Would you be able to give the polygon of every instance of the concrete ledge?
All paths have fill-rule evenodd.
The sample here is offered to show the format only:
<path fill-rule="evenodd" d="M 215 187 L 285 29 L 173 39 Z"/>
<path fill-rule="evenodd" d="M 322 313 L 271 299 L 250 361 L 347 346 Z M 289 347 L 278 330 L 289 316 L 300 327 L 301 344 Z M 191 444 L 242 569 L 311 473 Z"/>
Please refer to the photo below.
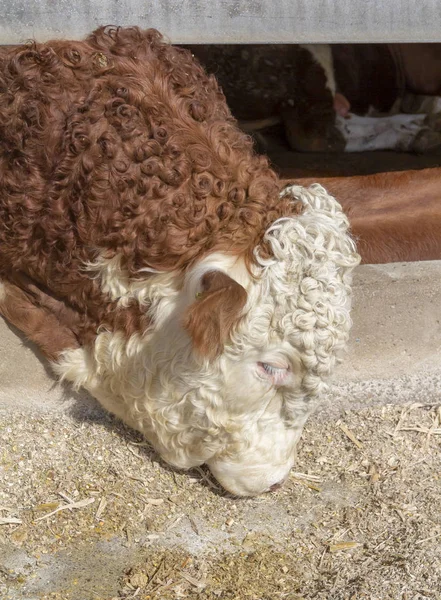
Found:
<path fill-rule="evenodd" d="M 352 316 L 354 324 L 352 331 L 348 358 L 338 372 L 339 379 L 357 381 L 375 378 L 389 378 L 407 376 L 413 373 L 437 370 L 441 371 L 441 261 L 429 261 L 412 263 L 398 263 L 386 265 L 365 265 L 358 268 L 354 278 L 354 303 Z"/>
<path fill-rule="evenodd" d="M 160 29 L 173 43 L 291 43 L 382 42 L 441 42 L 441 13 L 438 0 L 421 0 L 417 3 L 411 0 L 224 0 L 217 2 L 210 0 L 157 0 L 149 2 L 138 0 L 78 0 L 74 2 L 63 0 L 0 0 L 0 44 L 14 44 L 30 38 L 45 40 L 56 37 L 81 38 L 97 26 L 110 24 L 121 25 L 138 25 L 144 28 L 153 27 Z"/>
<path fill-rule="evenodd" d="M 357 408 L 375 404 L 440 403 L 441 396 L 441 261 L 413 263 L 400 263 L 385 265 L 367 265 L 359 267 L 354 278 L 354 289 L 353 326 L 347 358 L 335 373 L 335 388 L 320 408 L 329 414 L 341 412 L 342 409 Z"/>
<path fill-rule="evenodd" d="M 432 402 L 441 400 L 441 261 L 415 263 L 405 263 L 358 267 L 354 280 L 354 305 L 353 314 L 354 326 L 346 360 L 338 369 L 335 376 L 336 387 L 323 406 L 327 410 L 339 410 L 348 406 L 384 403 L 401 403 L 417 401 Z M 33 411 L 64 411 L 74 404 L 78 407 L 78 396 L 56 384 L 41 359 L 31 346 L 22 340 L 2 319 L 0 325 L 0 409 L 28 408 Z M 84 394 L 81 398 L 84 411 L 96 411 L 96 405 Z"/>

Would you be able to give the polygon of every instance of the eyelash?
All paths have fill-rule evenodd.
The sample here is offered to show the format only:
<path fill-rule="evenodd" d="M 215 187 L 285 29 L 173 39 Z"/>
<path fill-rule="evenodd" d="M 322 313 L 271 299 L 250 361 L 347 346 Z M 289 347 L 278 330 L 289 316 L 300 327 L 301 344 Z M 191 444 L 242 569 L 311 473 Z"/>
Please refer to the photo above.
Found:
<path fill-rule="evenodd" d="M 258 365 L 265 374 L 272 379 L 274 383 L 281 383 L 285 378 L 288 372 L 287 368 L 276 367 L 267 363 L 259 362 Z"/>
<path fill-rule="evenodd" d="M 260 362 L 259 365 L 266 373 L 272 376 L 279 374 L 287 369 L 275 367 L 267 363 Z"/>

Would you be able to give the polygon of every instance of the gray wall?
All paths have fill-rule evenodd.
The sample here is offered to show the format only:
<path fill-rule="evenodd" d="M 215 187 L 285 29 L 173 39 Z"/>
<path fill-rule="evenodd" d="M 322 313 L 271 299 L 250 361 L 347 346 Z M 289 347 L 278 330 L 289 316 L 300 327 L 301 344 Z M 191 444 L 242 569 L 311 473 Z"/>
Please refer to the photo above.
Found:
<path fill-rule="evenodd" d="M 0 44 L 15 43 L 34 38 L 41 40 L 57 37 L 80 38 L 97 26 L 102 24 L 133 25 L 158 28 L 173 42 L 191 43 L 216 42 L 244 43 L 261 42 L 356 42 L 441 41 L 441 0 L 71 0 L 0 0 Z"/>

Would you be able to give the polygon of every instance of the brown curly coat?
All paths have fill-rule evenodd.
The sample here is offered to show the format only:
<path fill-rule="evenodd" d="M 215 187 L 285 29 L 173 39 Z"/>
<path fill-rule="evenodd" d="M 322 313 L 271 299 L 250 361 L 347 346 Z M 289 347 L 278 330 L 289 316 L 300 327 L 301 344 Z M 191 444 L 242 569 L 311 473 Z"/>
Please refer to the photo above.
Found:
<path fill-rule="evenodd" d="M 54 41 L 42 44 L 33 43 L 7 50 L 0 58 L 0 278 L 25 290 L 32 302 L 53 315 L 48 302 L 36 297 L 47 292 L 55 301 L 61 303 L 69 313 L 69 326 L 81 345 L 94 337 L 99 325 L 131 333 L 144 325 L 145 315 L 136 304 L 121 310 L 100 292 L 99 283 L 84 271 L 83 264 L 105 253 L 107 258 L 119 254 L 130 277 L 137 278 L 141 268 L 183 271 L 208 252 L 221 251 L 243 255 L 251 263 L 254 250 L 271 221 L 294 211 L 287 200 L 279 200 L 280 183 L 265 158 L 254 154 L 251 140 L 238 129 L 214 77 L 208 76 L 188 51 L 166 44 L 156 30 L 107 27 L 96 30 L 84 41 Z"/>

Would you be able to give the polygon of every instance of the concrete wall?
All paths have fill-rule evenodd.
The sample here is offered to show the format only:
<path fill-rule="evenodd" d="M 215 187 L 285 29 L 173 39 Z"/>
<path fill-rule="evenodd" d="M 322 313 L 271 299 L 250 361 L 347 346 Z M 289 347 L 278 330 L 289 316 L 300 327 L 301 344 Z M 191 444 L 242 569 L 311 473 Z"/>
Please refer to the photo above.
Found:
<path fill-rule="evenodd" d="M 435 0 L 336 0 L 0 0 L 0 44 L 16 43 L 31 38 L 43 40 L 56 37 L 80 38 L 95 27 L 102 24 L 133 25 L 158 28 L 174 43 L 201 43 L 220 42 L 231 43 L 286 42 L 393 42 L 434 41 L 441 42 L 441 1 Z"/>

